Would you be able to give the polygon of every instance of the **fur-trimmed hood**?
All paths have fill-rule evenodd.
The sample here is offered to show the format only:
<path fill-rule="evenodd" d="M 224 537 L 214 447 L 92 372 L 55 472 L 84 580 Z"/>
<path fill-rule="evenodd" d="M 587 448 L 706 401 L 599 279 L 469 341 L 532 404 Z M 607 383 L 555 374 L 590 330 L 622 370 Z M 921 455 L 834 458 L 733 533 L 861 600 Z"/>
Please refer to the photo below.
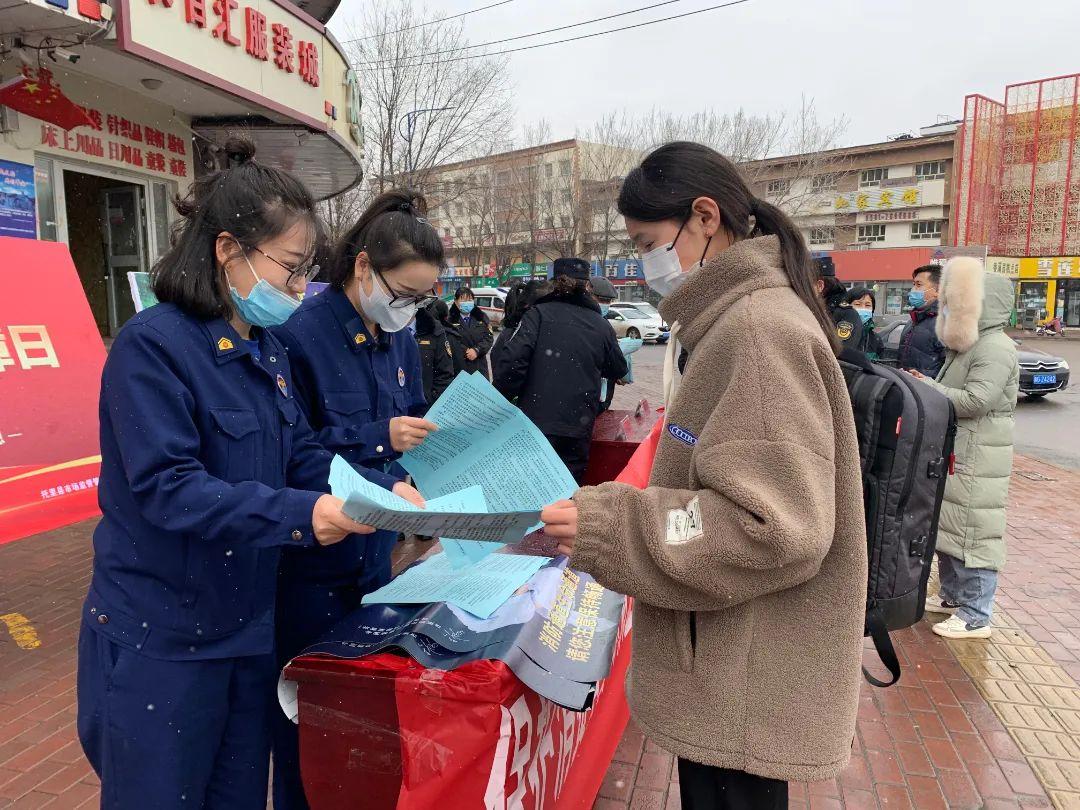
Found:
<path fill-rule="evenodd" d="M 985 273 L 982 262 L 970 257 L 956 257 L 944 266 L 939 297 L 939 313 L 936 325 L 937 337 L 947 348 L 959 353 L 969 351 L 984 332 L 1003 329 L 1008 324 L 1013 304 L 1012 284 L 1006 278 Z"/>

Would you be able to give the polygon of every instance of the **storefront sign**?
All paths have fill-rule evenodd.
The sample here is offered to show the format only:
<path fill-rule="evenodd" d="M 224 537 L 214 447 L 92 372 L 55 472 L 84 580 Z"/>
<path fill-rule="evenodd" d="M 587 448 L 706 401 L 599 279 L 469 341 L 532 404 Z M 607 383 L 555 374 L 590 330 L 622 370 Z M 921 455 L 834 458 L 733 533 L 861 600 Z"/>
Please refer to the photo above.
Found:
<path fill-rule="evenodd" d="M 17 237 L 37 239 L 36 222 L 34 166 L 0 160 L 0 236 Z"/>
<path fill-rule="evenodd" d="M 119 40 L 122 49 L 323 129 L 333 115 L 334 102 L 343 94 L 335 88 L 333 101 L 322 91 L 324 52 L 334 47 L 327 42 L 322 25 L 285 0 L 123 0 Z"/>
<path fill-rule="evenodd" d="M 97 515 L 97 489 L 100 464 L 97 405 L 100 377 L 105 357 L 104 348 L 68 248 L 64 244 L 0 236 L 0 253 L 11 267 L 33 268 L 34 284 L 9 284 L 0 298 L 0 458 L 0 544 Z"/>
<path fill-rule="evenodd" d="M 67 156 L 95 164 L 130 170 L 177 182 L 183 188 L 194 176 L 191 136 L 187 121 L 168 107 L 154 103 L 134 94 L 115 92 L 115 88 L 83 75 L 68 73 L 57 77 L 88 123 L 68 131 L 49 123 L 30 124 L 27 118 L 19 135 L 23 148 L 62 157 Z"/>
<path fill-rule="evenodd" d="M 833 208 L 836 212 L 849 213 L 855 213 L 861 211 L 879 211 L 900 208 L 915 207 L 921 205 L 921 190 L 916 186 L 905 186 L 892 189 L 867 189 L 835 196 L 833 202 Z"/>
<path fill-rule="evenodd" d="M 1002 257 L 988 256 L 985 265 L 987 272 L 1012 278 L 1018 277 L 1020 272 L 1020 259 L 1012 257 Z"/>
<path fill-rule="evenodd" d="M 1019 278 L 1071 278 L 1080 276 L 1080 257 L 1071 256 L 1069 257 L 1044 257 L 1022 258 L 1018 259 L 1019 265 Z"/>
<path fill-rule="evenodd" d="M 909 210 L 874 212 L 869 212 L 862 216 L 859 220 L 867 223 L 886 222 L 916 221 L 918 215 L 918 211 L 909 208 Z"/>

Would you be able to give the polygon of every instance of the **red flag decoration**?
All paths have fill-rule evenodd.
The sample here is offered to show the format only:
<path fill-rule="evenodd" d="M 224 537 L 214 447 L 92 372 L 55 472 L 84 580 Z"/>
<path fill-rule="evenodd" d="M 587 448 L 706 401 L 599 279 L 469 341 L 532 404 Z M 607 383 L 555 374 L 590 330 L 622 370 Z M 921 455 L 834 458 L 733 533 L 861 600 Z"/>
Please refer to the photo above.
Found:
<path fill-rule="evenodd" d="M 65 130 L 70 130 L 79 126 L 94 124 L 84 109 L 72 102 L 62 91 L 54 79 L 51 71 L 43 67 L 38 70 L 36 76 L 31 68 L 24 67 L 22 76 L 0 83 L 0 104 L 47 123 L 53 124 Z"/>

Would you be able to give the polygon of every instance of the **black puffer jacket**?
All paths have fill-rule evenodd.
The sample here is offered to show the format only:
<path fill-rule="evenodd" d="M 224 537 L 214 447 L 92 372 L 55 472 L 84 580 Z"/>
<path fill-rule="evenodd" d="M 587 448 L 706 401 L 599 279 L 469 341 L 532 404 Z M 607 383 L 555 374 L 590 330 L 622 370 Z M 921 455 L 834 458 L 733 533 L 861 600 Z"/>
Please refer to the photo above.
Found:
<path fill-rule="evenodd" d="M 455 375 L 455 369 L 452 349 L 446 328 L 428 309 L 422 309 L 417 312 L 416 323 L 416 338 L 419 351 L 424 393 L 429 408 L 452 381 Z"/>
<path fill-rule="evenodd" d="M 488 317 L 480 308 L 474 308 L 467 319 L 462 315 L 456 303 L 450 307 L 448 322 L 459 335 L 462 354 L 462 369 L 469 373 L 479 370 L 490 379 L 486 357 L 492 346 L 494 338 Z M 478 357 L 474 360 L 464 359 L 464 352 L 471 348 L 476 350 Z"/>
<path fill-rule="evenodd" d="M 612 328 L 600 313 L 599 307 L 589 295 L 562 296 L 548 295 L 538 301 L 524 316 L 516 331 L 507 337 L 495 359 L 493 384 L 507 399 L 516 400 L 519 407 L 546 436 L 585 438 L 591 437 L 594 422 L 600 408 L 599 396 L 602 378 L 619 379 L 627 374 L 628 367 Z"/>
<path fill-rule="evenodd" d="M 931 378 L 935 378 L 944 364 L 946 349 L 938 339 L 935 331 L 938 312 L 938 304 L 936 301 L 930 305 L 912 310 L 910 314 L 911 322 L 905 327 L 901 336 L 898 353 L 898 367 L 902 369 L 914 369 Z"/>

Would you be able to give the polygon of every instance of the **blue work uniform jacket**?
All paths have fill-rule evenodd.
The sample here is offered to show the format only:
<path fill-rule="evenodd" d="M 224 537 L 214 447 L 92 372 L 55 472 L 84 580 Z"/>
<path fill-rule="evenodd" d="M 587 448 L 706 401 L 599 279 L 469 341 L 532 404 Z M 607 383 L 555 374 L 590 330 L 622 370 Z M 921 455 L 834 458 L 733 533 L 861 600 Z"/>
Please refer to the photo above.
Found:
<path fill-rule="evenodd" d="M 171 304 L 159 304 L 135 316 L 124 326 L 111 349 L 103 373 L 99 415 L 102 458 L 99 497 L 103 517 L 94 534 L 95 564 L 83 617 L 93 629 L 148 656 L 170 660 L 194 660 L 264 654 L 273 651 L 276 578 L 282 547 L 313 547 L 312 511 L 318 498 L 327 491 L 331 455 L 317 441 L 294 396 L 293 378 L 285 348 L 267 331 L 254 329 L 260 360 L 225 320 L 200 321 Z M 392 477 L 365 469 L 365 477 L 389 489 Z"/>
<path fill-rule="evenodd" d="M 343 291 L 332 287 L 317 295 L 306 299 L 285 324 L 272 330 L 288 351 L 296 388 L 297 401 L 322 445 L 354 465 L 383 470 L 404 479 L 404 471 L 394 463 L 399 456 L 390 445 L 389 422 L 394 416 L 421 416 L 426 410 L 418 349 L 414 335 L 408 330 L 372 335 Z M 336 546 L 285 553 L 281 575 L 320 582 L 347 584 L 382 569 L 389 575 L 389 555 L 397 536 L 387 531 L 351 537 Z"/>

